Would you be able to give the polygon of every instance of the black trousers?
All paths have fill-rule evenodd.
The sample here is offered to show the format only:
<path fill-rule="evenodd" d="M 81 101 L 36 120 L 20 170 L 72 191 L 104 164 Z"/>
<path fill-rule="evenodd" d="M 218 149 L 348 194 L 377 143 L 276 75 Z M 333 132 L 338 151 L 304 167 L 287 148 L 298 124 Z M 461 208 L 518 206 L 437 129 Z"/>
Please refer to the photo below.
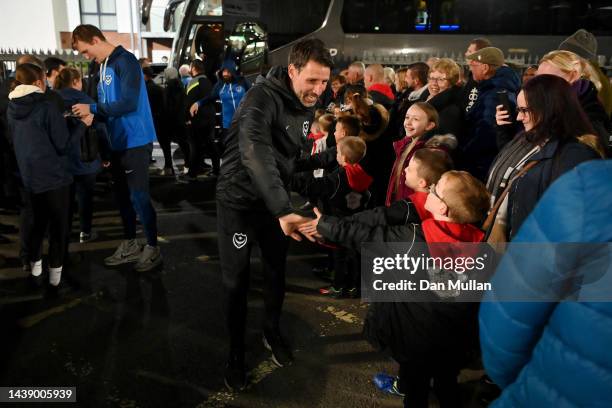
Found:
<path fill-rule="evenodd" d="M 30 261 L 34 262 L 41 259 L 42 255 L 42 244 L 48 226 L 49 232 L 49 267 L 54 268 L 62 266 L 67 243 L 70 191 L 70 185 L 38 194 L 31 193 L 27 193 L 33 214 L 33 225 L 29 242 L 28 253 Z"/>
<path fill-rule="evenodd" d="M 220 167 L 220 157 L 214 139 L 214 126 L 197 126 L 193 125 L 187 128 L 187 139 L 189 147 L 189 156 L 187 161 L 189 170 L 189 175 L 196 177 L 201 171 L 205 155 L 207 155 L 211 158 L 212 164 L 212 170 L 214 174 L 218 174 Z"/>
<path fill-rule="evenodd" d="M 355 288 L 360 288 L 360 270 L 359 255 L 356 251 L 341 247 L 333 250 L 334 268 L 334 274 L 333 285 L 335 289 L 340 289 L 342 288 L 347 290 Z"/>
<path fill-rule="evenodd" d="M 234 210 L 219 202 L 217 206 L 218 234 L 218 241 L 225 300 L 226 321 L 230 336 L 230 348 L 232 353 L 244 353 L 244 343 L 247 308 L 247 298 L 250 276 L 250 257 L 253 246 L 257 244 L 260 249 L 263 267 L 264 279 L 263 287 L 265 310 L 264 329 L 273 331 L 278 329 L 285 292 L 285 275 L 288 240 L 281 230 L 278 220 L 267 212 L 254 212 Z"/>
<path fill-rule="evenodd" d="M 24 185 L 19 184 L 19 191 L 21 200 L 20 207 L 20 221 L 19 234 L 20 248 L 19 255 L 22 265 L 29 265 L 29 263 L 39 259 L 33 259 L 30 252 L 32 236 L 32 232 L 34 227 L 34 217 L 32 204 L 31 200 L 32 194 L 27 192 L 23 186 Z"/>
<path fill-rule="evenodd" d="M 459 370 L 452 367 L 452 365 L 445 367 L 443 362 L 432 362 L 430 363 L 423 363 L 419 364 L 411 363 L 400 363 L 399 381 L 400 385 L 400 390 L 405 394 L 404 403 L 404 408 L 427 408 L 429 405 L 428 401 L 429 397 L 430 383 L 433 378 L 433 390 L 439 402 L 441 408 L 453 408 L 461 406 L 459 390 L 457 380 Z"/>

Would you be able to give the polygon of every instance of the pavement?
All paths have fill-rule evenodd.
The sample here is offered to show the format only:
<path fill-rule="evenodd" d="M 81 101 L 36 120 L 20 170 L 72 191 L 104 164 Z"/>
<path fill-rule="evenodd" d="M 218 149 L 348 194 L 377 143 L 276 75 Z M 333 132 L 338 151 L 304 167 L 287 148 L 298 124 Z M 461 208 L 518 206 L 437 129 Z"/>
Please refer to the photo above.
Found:
<path fill-rule="evenodd" d="M 9 235 L 13 243 L 0 245 L 0 254 L 8 259 L 0 269 L 0 386 L 76 386 L 77 403 L 36 404 L 31 406 L 138 407 L 402 407 L 401 399 L 378 392 L 370 379 L 378 372 L 396 373 L 397 365 L 388 357 L 373 350 L 362 338 L 361 329 L 367 306 L 358 299 L 329 299 L 318 294 L 318 289 L 326 284 L 311 274 L 312 267 L 326 264 L 326 255 L 310 243 L 291 243 L 287 267 L 287 290 L 281 326 L 294 351 L 295 361 L 291 367 L 277 368 L 261 341 L 261 325 L 263 310 L 261 264 L 255 254 L 252 263 L 247 330 L 247 359 L 250 381 L 248 389 L 238 394 L 228 392 L 223 385 L 223 372 L 227 351 L 227 334 L 223 320 L 221 279 L 216 238 L 216 203 L 214 199 L 214 178 L 187 184 L 177 184 L 173 178 L 151 176 L 151 192 L 158 215 L 159 236 L 164 262 L 158 270 L 142 273 L 133 272 L 131 264 L 109 269 L 103 265 L 103 258 L 111 254 L 122 239 L 121 222 L 106 183 L 97 183 L 93 225 L 99 236 L 96 241 L 85 244 L 71 243 L 70 251 L 75 264 L 67 267 L 64 279 L 69 277 L 75 287 L 57 298 L 29 289 L 17 258 L 17 236 Z M 483 372 L 478 366 L 460 373 L 465 402 L 469 406 L 480 407 L 483 390 L 478 380 Z M 0 222 L 18 225 L 17 216 L 0 214 Z M 78 239 L 75 216 L 74 241 Z"/>

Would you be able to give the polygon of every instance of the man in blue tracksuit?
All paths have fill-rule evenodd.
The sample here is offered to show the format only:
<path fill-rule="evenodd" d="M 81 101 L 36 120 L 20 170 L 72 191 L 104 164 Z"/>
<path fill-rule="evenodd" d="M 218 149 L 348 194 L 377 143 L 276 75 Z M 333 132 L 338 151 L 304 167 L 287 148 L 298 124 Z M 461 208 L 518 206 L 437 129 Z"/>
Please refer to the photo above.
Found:
<path fill-rule="evenodd" d="M 90 104 L 75 104 L 72 109 L 74 113 L 83 116 L 91 112 L 99 119 L 107 122 L 112 152 L 111 168 L 124 229 L 125 239 L 113 255 L 105 259 L 106 266 L 113 266 L 136 261 L 135 270 L 146 271 L 158 266 L 162 260 L 157 241 L 156 213 L 152 205 L 149 193 L 148 165 L 153 143 L 156 136 L 142 71 L 136 57 L 122 47 L 110 44 L 98 28 L 91 25 L 80 25 L 72 32 L 72 47 L 89 59 L 94 59 L 99 64 L 98 103 Z M 136 213 L 140 217 L 147 240 L 147 244 L 142 250 L 136 239 Z"/>

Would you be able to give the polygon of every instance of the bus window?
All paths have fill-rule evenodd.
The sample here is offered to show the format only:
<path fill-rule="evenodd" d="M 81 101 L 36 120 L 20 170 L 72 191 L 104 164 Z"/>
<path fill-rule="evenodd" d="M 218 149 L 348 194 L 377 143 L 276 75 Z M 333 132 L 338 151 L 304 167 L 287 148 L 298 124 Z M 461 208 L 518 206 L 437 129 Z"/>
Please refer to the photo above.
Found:
<path fill-rule="evenodd" d="M 510 2 L 485 2 L 478 0 L 446 0 L 440 2 L 441 6 L 440 18 L 441 22 L 440 27 L 455 27 L 454 31 L 467 34 L 532 35 L 568 35 L 581 28 L 591 31 L 598 35 L 612 35 L 612 0 L 597 1 L 567 0 L 517 0 Z"/>
<path fill-rule="evenodd" d="M 222 16 L 222 0 L 201 0 L 197 8 L 196 12 L 196 16 Z"/>
<path fill-rule="evenodd" d="M 421 0 L 384 0 L 375 2 L 364 0 L 345 0 L 343 7 L 341 18 L 341 24 L 345 33 L 391 33 L 398 34 L 419 32 L 424 30 L 428 22 L 427 1 Z"/>

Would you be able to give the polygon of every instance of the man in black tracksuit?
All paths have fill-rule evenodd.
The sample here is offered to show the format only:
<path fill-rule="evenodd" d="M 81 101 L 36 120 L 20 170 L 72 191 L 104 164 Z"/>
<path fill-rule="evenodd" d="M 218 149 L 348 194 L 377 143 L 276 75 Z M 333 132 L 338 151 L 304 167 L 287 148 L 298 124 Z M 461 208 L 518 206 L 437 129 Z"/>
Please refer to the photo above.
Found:
<path fill-rule="evenodd" d="M 285 288 L 285 268 L 288 243 L 285 234 L 299 240 L 297 226 L 309 219 L 296 214 L 290 203 L 289 188 L 295 161 L 300 153 L 300 147 L 307 136 L 313 116 L 312 109 L 327 85 L 332 63 L 329 53 L 320 40 L 311 39 L 298 42 L 290 52 L 288 69 L 277 67 L 271 69 L 266 78 L 260 77 L 244 98 L 234 117 L 227 135 L 227 144 L 217 185 L 219 250 L 225 295 L 226 318 L 230 336 L 230 354 L 224 382 L 230 390 L 240 390 L 246 386 L 244 347 L 250 255 L 254 243 L 259 244 L 264 268 L 264 300 L 265 304 L 264 345 L 272 351 L 274 362 L 280 366 L 292 363 L 292 354 L 281 337 L 279 323 Z"/>

